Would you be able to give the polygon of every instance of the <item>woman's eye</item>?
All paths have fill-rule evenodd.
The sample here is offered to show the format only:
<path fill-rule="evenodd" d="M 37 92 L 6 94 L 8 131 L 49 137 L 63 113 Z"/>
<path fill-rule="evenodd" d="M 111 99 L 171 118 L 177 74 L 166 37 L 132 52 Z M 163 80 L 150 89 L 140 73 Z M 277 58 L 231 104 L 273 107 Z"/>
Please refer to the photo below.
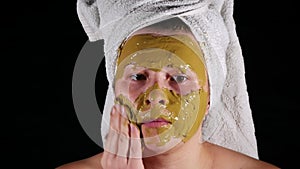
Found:
<path fill-rule="evenodd" d="M 130 76 L 131 80 L 138 81 L 145 80 L 148 78 L 143 74 L 135 74 Z"/>
<path fill-rule="evenodd" d="M 183 75 L 176 75 L 174 76 L 173 76 L 169 79 L 172 81 L 176 81 L 174 82 L 180 83 L 185 82 L 183 81 L 187 80 L 187 77 Z"/>

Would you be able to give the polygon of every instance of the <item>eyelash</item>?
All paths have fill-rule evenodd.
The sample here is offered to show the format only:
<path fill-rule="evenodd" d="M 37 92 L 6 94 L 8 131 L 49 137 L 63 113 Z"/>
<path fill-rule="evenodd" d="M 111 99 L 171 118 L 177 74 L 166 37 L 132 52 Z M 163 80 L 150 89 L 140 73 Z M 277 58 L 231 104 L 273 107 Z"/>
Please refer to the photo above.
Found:
<path fill-rule="evenodd" d="M 172 76 L 169 76 L 167 79 L 173 82 L 180 83 L 184 82 L 184 81 L 188 80 L 188 77 L 185 75 L 176 75 Z M 145 74 L 132 74 L 134 75 L 130 75 L 130 79 L 135 81 L 146 80 L 147 80 L 148 76 Z M 182 79 L 177 79 L 180 78 Z"/>
<path fill-rule="evenodd" d="M 189 78 L 185 75 L 173 75 L 175 76 L 170 76 L 170 80 L 173 81 L 175 81 L 177 83 L 181 83 L 187 80 Z M 180 79 L 180 80 L 176 78 L 182 78 L 184 79 Z"/>
<path fill-rule="evenodd" d="M 134 75 L 130 75 L 130 79 L 135 81 L 139 81 L 139 79 L 136 78 L 143 78 L 141 80 L 147 80 L 148 76 L 147 78 L 147 75 L 143 74 L 132 74 Z"/>

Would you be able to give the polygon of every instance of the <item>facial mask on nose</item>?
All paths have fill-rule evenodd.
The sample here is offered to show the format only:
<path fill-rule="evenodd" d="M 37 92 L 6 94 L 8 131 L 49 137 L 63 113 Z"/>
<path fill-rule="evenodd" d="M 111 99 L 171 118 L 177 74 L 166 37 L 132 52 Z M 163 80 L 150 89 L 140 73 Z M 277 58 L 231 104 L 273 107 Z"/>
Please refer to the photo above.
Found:
<path fill-rule="evenodd" d="M 126 107 L 128 119 L 131 122 L 141 126 L 143 122 L 159 118 L 162 118 L 167 120 L 172 124 L 156 128 L 146 128 L 143 130 L 143 137 L 152 137 L 151 132 L 159 135 L 160 141 L 157 145 L 163 145 L 168 142 L 172 137 L 181 138 L 185 142 L 193 136 L 198 129 L 201 123 L 207 107 L 208 91 L 206 71 L 201 50 L 197 48 L 196 42 L 192 41 L 191 38 L 185 35 L 175 36 L 155 36 L 146 34 L 148 35 L 136 35 L 124 42 L 120 48 L 116 78 L 116 82 L 119 80 L 123 80 L 125 67 L 129 65 L 133 65 L 132 69 L 139 67 L 143 67 L 149 70 L 156 72 L 166 71 L 166 74 L 173 69 L 184 74 L 189 70 L 193 71 L 197 76 L 200 88 L 193 90 L 179 88 L 179 92 L 166 87 L 162 88 L 156 83 L 139 94 L 132 103 L 126 96 L 122 95 L 116 96 L 116 102 Z M 163 94 L 166 100 L 165 104 L 150 105 L 147 101 L 153 92 Z M 189 92 L 185 92 L 182 90 L 189 90 Z"/>

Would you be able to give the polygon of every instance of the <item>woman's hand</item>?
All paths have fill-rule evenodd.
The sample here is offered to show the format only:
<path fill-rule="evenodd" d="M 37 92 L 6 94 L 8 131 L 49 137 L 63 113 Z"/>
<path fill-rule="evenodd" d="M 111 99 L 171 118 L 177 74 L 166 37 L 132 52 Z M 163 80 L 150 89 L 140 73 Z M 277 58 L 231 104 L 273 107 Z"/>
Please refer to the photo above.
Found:
<path fill-rule="evenodd" d="M 140 138 L 140 131 L 135 125 L 130 123 L 126 117 L 126 114 L 123 106 L 119 105 L 115 105 L 112 110 L 111 114 L 110 123 L 110 129 L 106 139 L 106 144 L 104 148 L 103 158 L 102 156 L 101 164 L 104 169 L 144 169 L 142 158 L 142 150 Z"/>

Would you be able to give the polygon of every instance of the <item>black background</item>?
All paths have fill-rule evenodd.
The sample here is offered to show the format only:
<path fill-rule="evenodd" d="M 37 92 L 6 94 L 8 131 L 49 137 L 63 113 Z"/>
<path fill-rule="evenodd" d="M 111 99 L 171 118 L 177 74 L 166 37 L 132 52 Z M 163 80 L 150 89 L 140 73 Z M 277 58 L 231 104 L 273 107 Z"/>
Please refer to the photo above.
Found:
<path fill-rule="evenodd" d="M 2 95 L 10 104 L 4 104 L 10 108 L 3 111 L 1 142 L 3 147 L 1 151 L 5 162 L 9 162 L 10 168 L 22 167 L 50 169 L 62 164 L 91 156 L 102 151 L 83 131 L 75 114 L 72 101 L 72 73 L 78 54 L 87 40 L 87 37 L 78 19 L 76 11 L 76 1 L 62 1 L 54 0 L 49 2 L 20 2 L 15 4 L 3 5 L 4 14 L 2 21 L 4 47 L 2 51 L 4 73 L 8 80 L 3 80 L 2 84 L 6 85 L 3 92 L 8 92 L 8 96 Z M 272 163 L 282 168 L 293 168 L 297 163 L 299 151 L 299 120 L 298 116 L 300 112 L 299 103 L 298 58 L 299 32 L 299 22 L 297 16 L 298 12 L 295 4 L 286 4 L 273 1 L 263 3 L 250 1 L 235 1 L 234 15 L 237 32 L 242 48 L 245 61 L 246 77 L 258 144 L 259 155 L 261 160 Z M 98 83 L 108 84 L 105 77 L 104 61 L 102 62 L 99 72 Z M 99 96 L 99 103 L 103 102 L 104 97 Z M 105 96 L 105 89 L 101 94 Z"/>

